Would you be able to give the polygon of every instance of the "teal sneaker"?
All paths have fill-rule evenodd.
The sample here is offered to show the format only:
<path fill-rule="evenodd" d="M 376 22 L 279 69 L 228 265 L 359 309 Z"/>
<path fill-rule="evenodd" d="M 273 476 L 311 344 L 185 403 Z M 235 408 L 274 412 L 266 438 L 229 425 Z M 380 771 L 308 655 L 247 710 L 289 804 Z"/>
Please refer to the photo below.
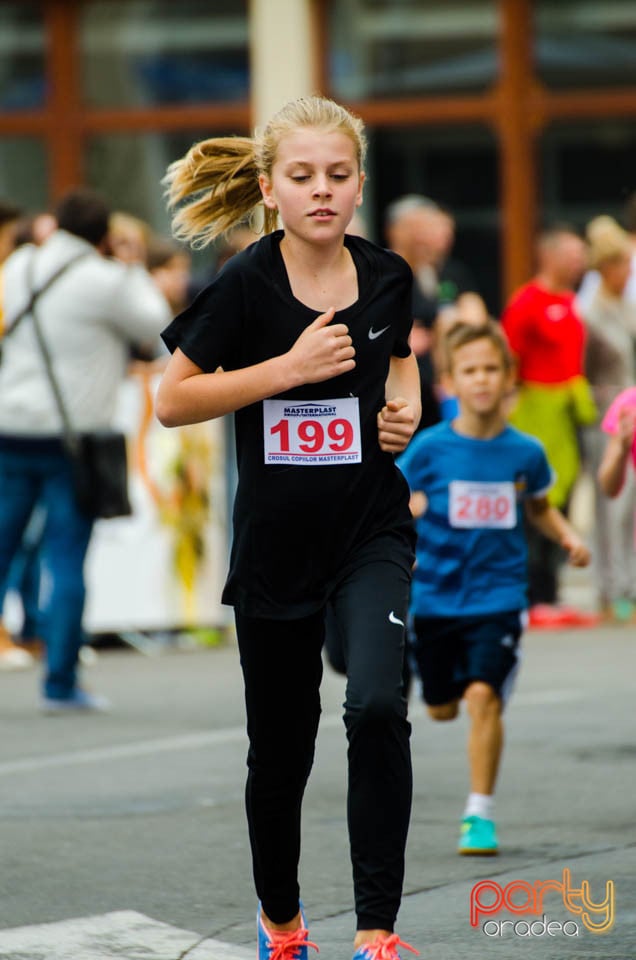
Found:
<path fill-rule="evenodd" d="M 634 611 L 634 606 L 630 600 L 625 598 L 620 598 L 613 601 L 612 606 L 612 612 L 614 620 L 618 623 L 624 624 L 629 623 L 632 619 Z"/>
<path fill-rule="evenodd" d="M 308 960 L 308 953 L 307 948 L 311 947 L 318 952 L 318 947 L 308 939 L 308 932 L 302 903 L 300 907 L 301 917 L 301 928 L 294 931 L 282 932 L 269 930 L 263 923 L 261 913 L 261 905 L 259 902 L 257 914 L 257 960 Z"/>
<path fill-rule="evenodd" d="M 420 955 L 417 950 L 405 942 L 399 939 L 398 935 L 393 933 L 388 936 L 380 936 L 373 941 L 362 945 L 355 950 L 352 960 L 401 960 L 397 948 L 401 947 L 417 955 Z"/>
<path fill-rule="evenodd" d="M 458 853 L 462 855 L 489 856 L 498 855 L 498 843 L 495 825 L 493 821 L 476 816 L 471 816 L 463 819 L 461 826 L 461 830 Z"/>

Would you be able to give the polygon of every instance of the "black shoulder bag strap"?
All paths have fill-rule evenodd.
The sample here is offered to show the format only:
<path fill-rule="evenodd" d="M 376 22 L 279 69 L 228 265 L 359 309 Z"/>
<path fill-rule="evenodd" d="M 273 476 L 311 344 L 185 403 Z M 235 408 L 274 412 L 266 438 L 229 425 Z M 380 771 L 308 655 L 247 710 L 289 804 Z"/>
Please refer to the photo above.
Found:
<path fill-rule="evenodd" d="M 4 332 L 0 340 L 0 342 L 12 334 L 16 329 L 23 318 L 32 312 L 35 304 L 39 297 L 51 287 L 55 281 L 65 273 L 71 266 L 84 257 L 88 256 L 88 252 L 84 252 L 72 258 L 63 265 L 45 282 L 41 288 L 35 291 L 31 290 L 31 283 L 30 283 L 35 257 L 35 250 L 29 264 L 29 281 L 28 285 L 30 294 L 29 300 L 25 307 L 21 310 L 11 322 L 6 323 Z"/>
<path fill-rule="evenodd" d="M 40 296 L 64 273 L 74 264 L 90 254 L 83 253 L 74 257 L 57 271 L 53 275 L 40 289 L 32 294 L 28 305 L 13 322 L 11 330 L 15 329 L 16 324 L 27 314 L 31 314 L 37 341 L 44 363 L 45 368 L 62 422 L 65 446 L 72 455 L 77 455 L 80 443 L 78 435 L 72 427 L 66 406 L 56 377 L 54 373 L 50 352 L 42 332 L 39 320 L 35 310 L 36 303 Z M 29 288 L 34 265 L 35 255 L 29 265 Z"/>

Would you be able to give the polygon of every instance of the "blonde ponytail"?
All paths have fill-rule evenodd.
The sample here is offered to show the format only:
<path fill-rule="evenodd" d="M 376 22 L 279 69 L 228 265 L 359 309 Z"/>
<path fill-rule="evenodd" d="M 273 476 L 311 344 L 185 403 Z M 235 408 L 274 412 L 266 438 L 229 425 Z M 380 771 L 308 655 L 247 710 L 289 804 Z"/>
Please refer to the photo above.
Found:
<path fill-rule="evenodd" d="M 183 158 L 171 164 L 162 182 L 166 187 L 169 209 L 176 210 L 172 222 L 173 234 L 177 239 L 188 242 L 198 248 L 206 246 L 218 236 L 249 217 L 262 199 L 259 183 L 254 140 L 244 137 L 224 137 L 205 140 L 195 144 Z M 265 232 L 271 232 L 276 226 L 276 211 L 265 210 Z"/>
<path fill-rule="evenodd" d="M 262 198 L 258 179 L 261 174 L 270 179 L 280 140 L 292 131 L 308 127 L 343 132 L 353 141 L 359 170 L 363 169 L 366 145 L 362 121 L 333 101 L 320 97 L 308 97 L 289 102 L 269 122 L 262 133 L 255 138 L 237 137 L 211 138 L 195 144 L 183 158 L 171 164 L 162 182 L 166 187 L 169 210 L 175 210 L 172 223 L 174 237 L 197 247 L 204 247 L 221 234 L 251 217 Z M 279 223 L 277 211 L 263 206 L 263 233 L 271 233 Z"/>

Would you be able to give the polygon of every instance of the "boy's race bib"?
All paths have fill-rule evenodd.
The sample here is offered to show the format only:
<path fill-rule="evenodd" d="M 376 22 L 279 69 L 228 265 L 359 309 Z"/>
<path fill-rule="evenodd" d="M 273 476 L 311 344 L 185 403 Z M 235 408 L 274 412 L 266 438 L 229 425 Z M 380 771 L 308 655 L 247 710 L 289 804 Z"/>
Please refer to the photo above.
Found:
<path fill-rule="evenodd" d="M 306 401 L 263 400 L 264 456 L 266 464 L 323 465 L 361 462 L 361 434 L 358 397 L 349 397 L 330 400 Z"/>
<path fill-rule="evenodd" d="M 495 482 L 463 481 L 451 481 L 449 489 L 449 522 L 453 528 L 477 528 L 510 529 L 515 528 L 517 521 L 515 489 L 514 483 L 509 481 Z"/>

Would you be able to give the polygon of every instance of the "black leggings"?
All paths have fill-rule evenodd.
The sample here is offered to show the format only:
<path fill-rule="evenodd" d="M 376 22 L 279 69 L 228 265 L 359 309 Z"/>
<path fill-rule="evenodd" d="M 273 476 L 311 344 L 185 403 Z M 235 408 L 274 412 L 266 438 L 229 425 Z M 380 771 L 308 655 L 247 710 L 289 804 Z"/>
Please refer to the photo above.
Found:
<path fill-rule="evenodd" d="M 358 568 L 336 587 L 330 600 L 342 639 L 347 668 L 347 682 L 344 719 L 348 741 L 348 788 L 347 809 L 358 929 L 385 929 L 392 932 L 401 900 L 405 850 L 411 804 L 412 784 L 407 703 L 403 695 L 402 674 L 410 576 L 396 563 L 375 560 Z M 237 633 L 245 686 L 249 747 L 246 804 L 256 890 L 266 915 L 275 923 L 285 923 L 297 915 L 299 902 L 298 869 L 300 850 L 300 818 L 303 793 L 311 769 L 320 712 L 321 655 L 325 629 L 325 610 L 299 620 L 287 621 L 252 618 L 236 612 Z"/>
<path fill-rule="evenodd" d="M 528 549 L 528 597 L 529 607 L 538 604 L 557 604 L 559 597 L 559 572 L 564 562 L 566 555 L 562 547 L 546 537 L 529 522 L 526 522 L 526 534 Z"/>

